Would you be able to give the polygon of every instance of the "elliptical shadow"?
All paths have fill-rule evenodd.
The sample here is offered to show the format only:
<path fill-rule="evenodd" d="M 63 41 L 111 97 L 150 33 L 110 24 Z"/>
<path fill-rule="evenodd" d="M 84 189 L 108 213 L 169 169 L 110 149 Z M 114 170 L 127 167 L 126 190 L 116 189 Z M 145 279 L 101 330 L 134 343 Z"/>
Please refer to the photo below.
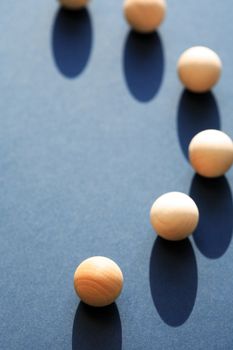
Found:
<path fill-rule="evenodd" d="M 231 190 L 227 180 L 224 176 L 219 178 L 211 179 L 204 178 L 196 174 L 193 179 L 191 186 L 190 195 L 196 203 L 199 209 L 200 217 L 198 226 L 193 235 L 194 240 L 198 248 L 202 254 L 211 259 L 215 259 L 221 257 L 226 251 L 232 239 L 233 221 L 233 206 Z"/>
<path fill-rule="evenodd" d="M 133 31 L 130 31 L 125 43 L 123 63 L 124 73 L 128 88 L 132 95 L 140 102 L 148 102 L 157 94 L 161 85 L 164 71 L 164 58 L 163 49 L 159 34 L 156 32 L 146 35 L 137 33 Z"/>
<path fill-rule="evenodd" d="M 122 331 L 121 322 L 119 314 L 118 309 L 115 303 L 109 306 L 101 308 L 96 308 L 88 306 L 84 303 L 80 302 L 76 312 L 73 325 L 72 342 L 72 350 L 91 350 L 95 349 L 102 350 L 122 350 Z"/>
<path fill-rule="evenodd" d="M 171 327 L 178 327 L 185 323 L 192 311 L 194 306 L 196 297 L 198 280 L 197 264 L 194 252 L 191 244 L 188 238 L 181 241 L 168 241 L 158 237 L 155 242 L 152 251 L 150 261 L 150 284 L 151 292 L 154 304 L 162 320 Z"/>
<path fill-rule="evenodd" d="M 82 72 L 86 66 L 90 56 L 92 45 L 92 30 L 91 19 L 88 11 L 85 9 L 74 11 L 70 11 L 63 8 L 58 10 L 53 27 L 52 34 L 52 51 L 56 65 L 59 71 L 68 78 L 74 78 Z"/>
<path fill-rule="evenodd" d="M 206 129 L 221 129 L 220 120 L 220 116 L 218 107 L 214 95 L 210 92 L 202 94 L 196 94 L 192 93 L 187 90 L 184 90 L 179 101 L 177 121 L 177 126 L 179 142 L 184 155 L 188 160 L 188 147 L 191 140 L 197 133 Z"/>

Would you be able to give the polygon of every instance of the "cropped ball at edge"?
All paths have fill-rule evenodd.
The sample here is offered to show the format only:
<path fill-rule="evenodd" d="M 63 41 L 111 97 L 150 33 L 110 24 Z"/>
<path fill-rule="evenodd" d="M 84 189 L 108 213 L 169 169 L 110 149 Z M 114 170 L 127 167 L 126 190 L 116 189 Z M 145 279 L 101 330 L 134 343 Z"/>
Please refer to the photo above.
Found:
<path fill-rule="evenodd" d="M 136 31 L 142 33 L 150 33 L 156 30 L 160 25 L 163 21 L 166 13 L 166 4 L 165 0 L 125 0 L 123 8 L 125 18 L 131 27 Z"/>
<path fill-rule="evenodd" d="M 89 0 L 58 0 L 63 7 L 71 10 L 76 10 L 84 8 L 89 2 Z"/>

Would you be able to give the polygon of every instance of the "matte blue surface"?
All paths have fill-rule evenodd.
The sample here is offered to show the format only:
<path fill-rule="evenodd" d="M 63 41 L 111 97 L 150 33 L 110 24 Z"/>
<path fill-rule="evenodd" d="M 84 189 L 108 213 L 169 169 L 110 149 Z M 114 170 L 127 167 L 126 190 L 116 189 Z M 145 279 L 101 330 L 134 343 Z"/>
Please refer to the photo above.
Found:
<path fill-rule="evenodd" d="M 195 176 L 187 161 L 187 145 L 194 133 L 205 128 L 219 128 L 233 137 L 232 111 L 233 51 L 233 6 L 231 0 L 168 1 L 168 12 L 166 20 L 157 33 L 144 40 L 141 36 L 131 33 L 122 15 L 122 1 L 93 0 L 88 9 L 80 14 L 71 14 L 60 10 L 56 0 L 0 1 L 0 64 L 0 322 L 0 350 L 67 350 L 109 349 L 126 350 L 174 350 L 203 349 L 224 350 L 233 348 L 233 293 L 232 197 L 233 175 L 232 169 L 223 179 L 208 181 Z M 104 310 L 94 310 L 79 303 L 73 289 L 73 274 L 76 267 L 84 258 L 93 255 L 106 255 L 115 260 L 123 269 L 125 280 L 124 289 L 116 304 Z M 200 225 L 192 238 L 181 243 L 168 243 L 156 238 L 149 222 L 149 211 L 152 203 L 160 194 L 174 190 L 190 193 L 199 204 L 201 216 Z M 176 62 L 181 52 L 188 47 L 202 44 L 217 50 L 225 66 L 221 80 L 212 93 L 197 97 L 184 91 L 176 76 Z"/>

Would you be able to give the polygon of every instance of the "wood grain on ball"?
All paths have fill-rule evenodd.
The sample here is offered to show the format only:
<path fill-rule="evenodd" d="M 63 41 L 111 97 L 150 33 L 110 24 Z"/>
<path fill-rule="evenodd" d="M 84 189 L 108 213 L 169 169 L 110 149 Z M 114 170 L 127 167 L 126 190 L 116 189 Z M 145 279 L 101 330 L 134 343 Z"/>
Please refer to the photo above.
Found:
<path fill-rule="evenodd" d="M 120 268 L 115 262 L 108 258 L 99 256 L 95 256 L 87 259 L 82 262 L 78 267 L 75 272 L 74 277 L 74 287 L 78 295 L 82 301 L 89 305 L 99 307 L 105 306 L 110 304 L 114 302 L 121 292 L 123 285 L 123 275 Z"/>
<path fill-rule="evenodd" d="M 80 9 L 84 7 L 88 4 L 89 0 L 59 0 L 60 4 L 64 7 L 68 9 L 75 10 Z"/>
<path fill-rule="evenodd" d="M 187 89 L 193 92 L 201 93 L 209 91 L 212 87 L 216 84 L 220 77 L 222 68 L 222 64 L 220 59 L 218 55 L 212 50 L 206 47 L 201 46 L 197 46 L 189 49 L 184 52 L 179 58 L 177 68 L 179 77 L 181 81 Z"/>
<path fill-rule="evenodd" d="M 168 240 L 180 240 L 185 238 L 191 234 L 195 229 L 198 223 L 199 217 L 199 212 L 197 207 L 194 201 L 187 195 L 183 193 L 179 192 L 170 192 L 161 196 L 156 200 L 152 206 L 150 213 L 150 218 L 152 226 L 159 236 Z"/>
<path fill-rule="evenodd" d="M 233 161 L 233 144 L 231 138 L 223 132 L 218 130 L 210 129 L 201 132 L 194 136 L 190 143 L 189 148 L 189 156 L 190 162 L 196 172 L 201 175 L 207 177 L 217 177 L 225 174 L 232 165 Z"/>
<path fill-rule="evenodd" d="M 154 31 L 162 22 L 165 16 L 166 10 L 166 4 L 165 0 L 125 0 L 124 5 L 124 14 L 126 19 L 132 28 L 137 31 L 143 33 L 149 33 Z"/>

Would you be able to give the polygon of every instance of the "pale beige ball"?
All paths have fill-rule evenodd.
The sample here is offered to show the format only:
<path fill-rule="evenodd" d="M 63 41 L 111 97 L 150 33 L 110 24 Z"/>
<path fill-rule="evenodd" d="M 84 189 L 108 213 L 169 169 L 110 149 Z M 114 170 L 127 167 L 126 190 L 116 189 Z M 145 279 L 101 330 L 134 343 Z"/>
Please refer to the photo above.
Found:
<path fill-rule="evenodd" d="M 220 77 L 222 69 L 222 64 L 220 59 L 218 55 L 212 50 L 206 47 L 201 46 L 197 46 L 188 49 L 181 55 L 178 61 L 177 68 L 179 77 L 184 86 L 189 90 L 193 92 L 199 93 L 203 93 L 208 91 L 216 84 Z"/>
<path fill-rule="evenodd" d="M 123 285 L 123 275 L 121 270 L 117 264 L 112 260 L 108 258 L 100 256 L 94 256 L 83 261 L 77 268 L 74 275 L 74 287 L 76 292 L 82 301 L 87 304 L 92 306 L 99 307 L 106 306 L 114 302 L 121 292 Z"/>
<path fill-rule="evenodd" d="M 183 193 L 179 192 L 169 192 L 159 197 L 154 203 L 151 208 L 150 215 L 150 219 L 152 226 L 158 235 L 165 239 L 175 241 L 184 239 L 188 236 L 194 231 L 197 226 L 199 218 L 199 212 L 197 206 L 193 200 L 187 195 Z"/>
<path fill-rule="evenodd" d="M 164 19 L 166 11 L 166 4 L 165 0 L 125 0 L 124 5 L 124 14 L 126 19 L 131 27 L 136 31 L 143 33 L 148 33 L 152 32 L 157 29 Z"/>
<path fill-rule="evenodd" d="M 88 4 L 89 0 L 59 0 L 60 4 L 64 7 L 68 9 L 75 10 L 83 8 Z"/>
<path fill-rule="evenodd" d="M 223 132 L 218 130 L 210 129 L 201 132 L 194 136 L 190 143 L 189 148 L 189 156 L 190 162 L 195 171 L 199 174 L 205 177 L 218 177 L 224 175 L 229 169 L 232 165 L 233 161 L 233 144 L 231 138 Z"/>

